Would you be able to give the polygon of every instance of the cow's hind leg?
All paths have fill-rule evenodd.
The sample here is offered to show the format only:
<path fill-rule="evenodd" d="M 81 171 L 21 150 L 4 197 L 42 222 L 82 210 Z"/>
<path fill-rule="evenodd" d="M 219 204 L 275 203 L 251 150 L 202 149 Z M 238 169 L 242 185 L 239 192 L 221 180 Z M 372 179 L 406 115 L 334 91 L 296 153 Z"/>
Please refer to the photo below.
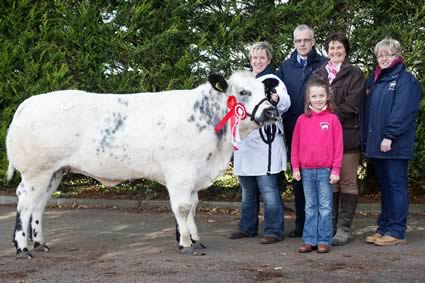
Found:
<path fill-rule="evenodd" d="M 49 184 L 46 191 L 42 193 L 40 199 L 36 205 L 32 214 L 31 220 L 32 220 L 30 227 L 32 230 L 33 242 L 35 251 L 48 251 L 49 249 L 45 241 L 42 230 L 43 226 L 43 215 L 48 201 L 51 195 L 55 192 L 62 180 L 63 176 L 63 171 L 61 170 L 53 174 Z"/>
<path fill-rule="evenodd" d="M 191 194 L 191 206 L 187 220 L 188 227 L 191 237 L 192 243 L 192 247 L 196 249 L 202 249 L 206 248 L 200 241 L 200 239 L 197 227 L 195 221 L 194 217 L 195 217 L 197 205 L 199 200 L 198 197 L 198 193 L 194 191 Z"/>
<path fill-rule="evenodd" d="M 28 249 L 28 240 L 27 242 L 29 224 L 30 218 L 37 204 L 40 200 L 43 194 L 43 190 L 46 190 L 50 180 L 50 178 L 42 177 L 35 178 L 30 180 L 23 175 L 22 176 L 22 180 L 17 189 L 17 195 L 18 199 L 16 223 L 14 233 L 14 237 L 13 241 L 15 245 L 16 249 L 16 253 L 17 257 L 28 258 L 32 258 L 32 256 Z"/>

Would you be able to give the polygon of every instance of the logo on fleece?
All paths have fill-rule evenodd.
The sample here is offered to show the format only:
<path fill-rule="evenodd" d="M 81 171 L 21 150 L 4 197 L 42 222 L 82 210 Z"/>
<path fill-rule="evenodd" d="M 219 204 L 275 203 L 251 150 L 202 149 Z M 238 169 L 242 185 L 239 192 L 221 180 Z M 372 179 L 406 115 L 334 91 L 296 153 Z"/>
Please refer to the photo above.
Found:
<path fill-rule="evenodd" d="M 331 125 L 327 122 L 320 122 L 321 131 L 322 130 L 328 130 L 329 129 L 329 125 Z"/>

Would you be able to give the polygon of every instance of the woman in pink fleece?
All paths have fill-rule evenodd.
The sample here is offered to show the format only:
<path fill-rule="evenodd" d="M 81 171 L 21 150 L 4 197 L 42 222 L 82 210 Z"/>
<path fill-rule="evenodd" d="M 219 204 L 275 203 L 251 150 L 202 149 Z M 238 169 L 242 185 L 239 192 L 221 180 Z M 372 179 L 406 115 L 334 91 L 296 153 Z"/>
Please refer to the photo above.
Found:
<path fill-rule="evenodd" d="M 291 160 L 294 180 L 302 180 L 306 200 L 305 211 L 305 219 L 303 237 L 304 244 L 299 249 L 300 253 L 310 252 L 317 248 L 317 253 L 325 253 L 329 252 L 333 234 L 332 227 L 332 205 L 333 189 L 332 184 L 338 183 L 343 155 L 343 145 L 342 126 L 337 116 L 333 113 L 334 107 L 330 100 L 330 90 L 328 84 L 321 79 L 312 78 L 307 85 L 305 95 L 305 105 L 304 114 L 298 118 L 294 131 L 292 142 Z"/>

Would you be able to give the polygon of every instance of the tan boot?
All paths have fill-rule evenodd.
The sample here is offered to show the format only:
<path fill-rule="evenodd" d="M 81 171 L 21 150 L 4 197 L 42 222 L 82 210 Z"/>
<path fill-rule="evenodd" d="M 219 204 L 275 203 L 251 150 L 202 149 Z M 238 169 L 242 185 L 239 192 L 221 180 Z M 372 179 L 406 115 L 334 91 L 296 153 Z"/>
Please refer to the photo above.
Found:
<path fill-rule="evenodd" d="M 408 240 L 404 239 L 400 239 L 390 236 L 386 235 L 376 239 L 374 244 L 378 246 L 391 246 L 395 245 L 406 244 Z"/>
<path fill-rule="evenodd" d="M 383 237 L 383 235 L 379 233 L 375 233 L 375 234 L 368 236 L 367 235 L 366 241 L 367 243 L 374 244 L 376 240 L 382 237 Z"/>

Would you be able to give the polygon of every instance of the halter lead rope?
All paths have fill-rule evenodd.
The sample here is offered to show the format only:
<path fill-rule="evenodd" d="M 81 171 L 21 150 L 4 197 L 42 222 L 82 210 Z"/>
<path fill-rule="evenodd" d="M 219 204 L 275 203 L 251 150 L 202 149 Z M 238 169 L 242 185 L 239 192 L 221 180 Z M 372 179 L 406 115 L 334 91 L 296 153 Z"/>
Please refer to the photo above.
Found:
<path fill-rule="evenodd" d="M 268 160 L 267 175 L 271 175 L 270 170 L 271 172 L 271 152 L 272 144 L 275 139 L 277 130 L 278 129 L 276 125 L 274 124 L 270 125 L 268 125 L 264 126 L 264 130 L 266 137 L 264 135 L 262 130 L 263 128 L 260 128 L 259 131 L 262 141 L 268 145 Z"/>

